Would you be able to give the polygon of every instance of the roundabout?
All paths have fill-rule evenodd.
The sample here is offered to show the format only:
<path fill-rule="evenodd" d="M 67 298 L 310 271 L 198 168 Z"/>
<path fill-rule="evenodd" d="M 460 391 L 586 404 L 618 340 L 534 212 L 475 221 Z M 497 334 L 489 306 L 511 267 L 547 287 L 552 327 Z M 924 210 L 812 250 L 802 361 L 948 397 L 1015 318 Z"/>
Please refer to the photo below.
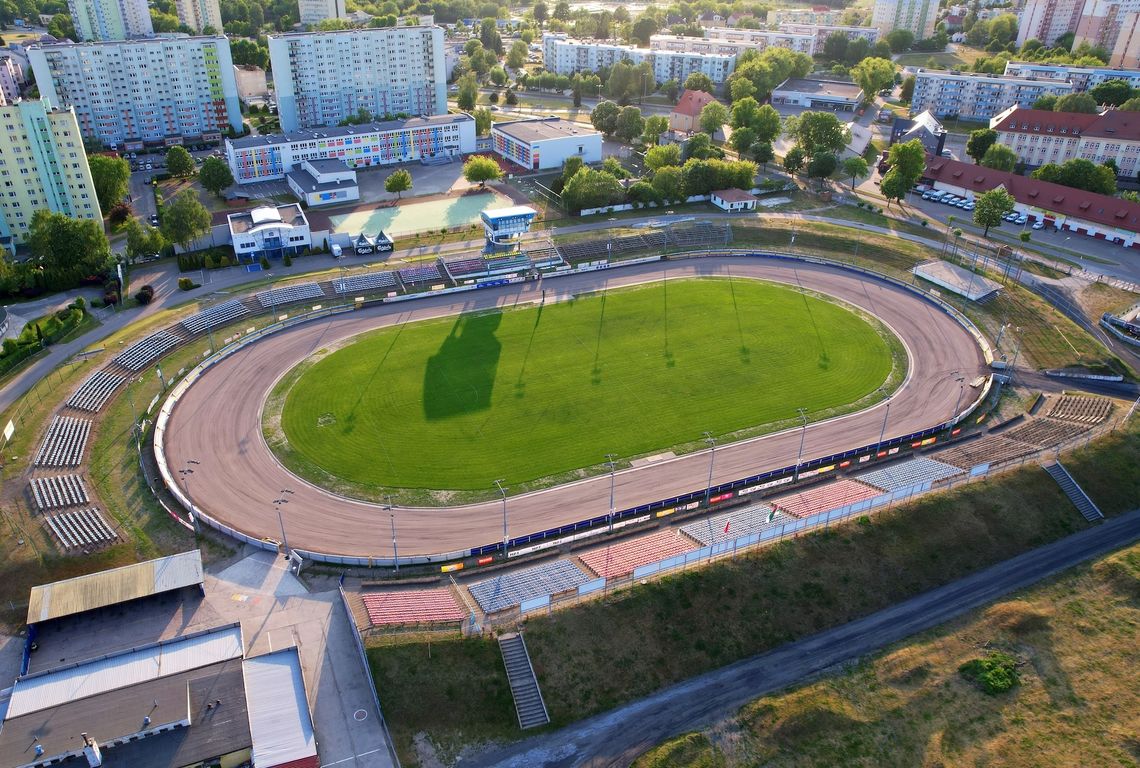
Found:
<path fill-rule="evenodd" d="M 462 313 L 492 314 L 544 303 L 547 311 L 572 304 L 574 297 L 642 284 L 701 277 L 729 277 L 783 284 L 831 298 L 876 319 L 900 340 L 907 357 L 907 377 L 888 402 L 769 435 L 718 446 L 713 463 L 708 450 L 639 464 L 614 476 L 615 508 L 619 510 L 705 488 L 711 471 L 713 485 L 794 464 L 802 441 L 803 461 L 937 426 L 968 407 L 975 395 L 965 384 L 986 372 L 985 358 L 972 333 L 935 305 L 903 287 L 837 267 L 781 260 L 729 256 L 655 263 L 369 307 L 284 328 L 228 353 L 205 370 L 166 407 L 155 445 L 169 485 L 175 469 L 197 461 L 193 485 L 177 491 L 208 517 L 252 539 L 284 540 L 301 552 L 392 562 L 392 524 L 398 525 L 400 562 L 460 555 L 508 536 L 512 538 L 606 514 L 610 508 L 610 476 L 577 480 L 497 501 L 430 507 L 388 507 L 346 498 L 310 483 L 285 468 L 271 450 L 263 434 L 263 406 L 278 383 L 309 356 L 330 351 L 367 332 L 391 337 L 415 321 L 432 320 L 450 327 Z M 871 353 L 862 369 L 857 356 L 846 364 L 844 381 L 856 385 L 819 405 L 820 419 L 831 409 L 873 393 L 886 377 L 881 357 Z M 795 364 L 797 354 L 819 365 L 819 351 L 801 347 L 789 349 L 783 362 L 764 359 L 773 381 L 789 383 L 781 409 L 800 397 L 812 405 L 809 388 L 795 386 L 805 375 Z M 665 439 L 665 446 L 700 438 L 699 415 L 706 410 L 721 435 L 750 425 L 736 421 L 715 422 L 708 403 L 697 402 L 691 418 L 671 432 L 652 432 L 649 441 Z M 391 449 L 407 452 L 406 469 L 420 471 L 438 464 L 438 459 L 423 457 L 417 465 L 416 446 L 390 434 Z M 337 424 L 339 406 L 307 408 L 312 423 L 328 412 Z M 699 351 L 671 345 L 671 354 L 699 360 Z M 526 431 L 525 419 L 504 425 L 504 435 Z M 731 347 L 759 350 L 762 345 L 752 329 L 754 344 L 734 342 Z M 657 365 L 668 365 L 659 343 L 652 353 Z M 518 375 L 517 364 L 501 373 L 510 382 Z M 591 368 L 578 386 L 589 389 Z M 582 467 L 581 460 L 573 456 L 567 468 Z M 838 308 L 820 300 L 818 310 Z M 686 406 L 678 389 L 677 409 Z M 451 446 L 452 453 L 462 450 L 462 441 Z M 828 361 L 841 362 L 833 351 Z"/>

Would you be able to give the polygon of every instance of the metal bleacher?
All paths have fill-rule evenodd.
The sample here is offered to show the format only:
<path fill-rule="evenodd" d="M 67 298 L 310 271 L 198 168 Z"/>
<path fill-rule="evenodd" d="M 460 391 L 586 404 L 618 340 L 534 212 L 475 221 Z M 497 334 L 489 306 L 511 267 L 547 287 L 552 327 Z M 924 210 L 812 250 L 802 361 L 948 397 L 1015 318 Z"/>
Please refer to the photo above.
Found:
<path fill-rule="evenodd" d="M 1082 423 L 1092 426 L 1100 423 L 1107 419 L 1112 409 L 1112 401 L 1106 398 L 1082 397 L 1066 395 L 1060 398 L 1050 409 L 1046 415 L 1051 418 Z"/>
<path fill-rule="evenodd" d="M 680 530 L 704 546 L 733 540 L 773 528 L 778 528 L 791 521 L 790 517 L 782 514 L 767 504 L 759 504 L 747 508 L 734 510 L 728 513 L 716 515 L 684 525 Z"/>
<path fill-rule="evenodd" d="M 525 253 L 516 253 L 497 257 L 490 257 L 483 260 L 487 271 L 489 275 L 504 274 L 510 272 L 516 272 L 522 270 L 530 270 L 533 266 L 530 257 Z"/>
<path fill-rule="evenodd" d="M 448 275 L 453 281 L 465 278 L 483 276 L 487 274 L 487 267 L 483 257 L 475 257 L 461 258 L 443 262 L 443 266 Z"/>
<path fill-rule="evenodd" d="M 48 527 L 66 550 L 86 548 L 101 546 L 114 542 L 118 537 L 97 509 L 92 508 L 43 516 Z"/>
<path fill-rule="evenodd" d="M 371 624 L 375 626 L 441 622 L 454 622 L 463 621 L 467 615 L 465 611 L 448 588 L 429 588 L 405 590 L 363 593 L 362 598 Z"/>
<path fill-rule="evenodd" d="M 250 310 L 241 300 L 234 299 L 215 305 L 188 317 L 181 322 L 182 327 L 190 334 L 197 334 L 230 321 L 238 317 L 248 314 Z"/>
<path fill-rule="evenodd" d="M 964 470 L 980 464 L 1000 462 L 1025 456 L 1038 450 L 1037 446 L 1000 435 L 987 435 L 979 439 L 959 444 L 936 454 L 940 461 L 959 467 Z"/>
<path fill-rule="evenodd" d="M 332 282 L 336 294 L 361 293 L 398 288 L 395 275 L 392 271 L 376 271 L 340 278 L 336 278 Z"/>
<path fill-rule="evenodd" d="M 636 568 L 668 558 L 694 549 L 692 541 L 673 528 L 669 528 L 646 535 L 630 538 L 584 552 L 579 556 L 582 562 L 600 577 L 607 578 L 628 575 Z"/>
<path fill-rule="evenodd" d="M 181 342 L 179 337 L 165 330 L 161 330 L 148 336 L 125 350 L 113 359 L 115 363 L 131 371 L 138 371 Z"/>
<path fill-rule="evenodd" d="M 884 491 L 895 491 L 928 482 L 935 482 L 963 473 L 962 468 L 924 457 L 916 457 L 899 463 L 862 473 L 857 476 L 858 481 L 878 488 Z"/>
<path fill-rule="evenodd" d="M 527 255 L 535 267 L 546 268 L 563 265 L 564 261 L 557 247 L 552 244 L 527 250 Z"/>
<path fill-rule="evenodd" d="M 485 613 L 492 613 L 516 606 L 533 598 L 570 591 L 591 579 L 569 560 L 559 559 L 516 571 L 507 572 L 487 579 L 465 585 Z"/>
<path fill-rule="evenodd" d="M 324 293 L 320 285 L 314 282 L 310 282 L 276 288 L 259 293 L 255 296 L 262 308 L 270 308 L 280 305 L 317 298 L 323 297 Z"/>
<path fill-rule="evenodd" d="M 76 390 L 66 402 L 68 407 L 83 411 L 96 412 L 100 410 L 117 388 L 125 382 L 125 377 L 100 370 L 94 373 Z"/>
<path fill-rule="evenodd" d="M 46 477 L 32 478 L 29 485 L 32 496 L 39 511 L 83 505 L 89 503 L 89 497 L 84 483 L 81 477 L 77 475 L 63 475 Z"/>
<path fill-rule="evenodd" d="M 840 508 L 879 496 L 882 492 L 866 484 L 847 479 L 841 479 L 769 499 L 768 503 L 785 513 L 797 518 L 805 517 L 818 513 Z"/>
<path fill-rule="evenodd" d="M 35 466 L 48 467 L 79 466 L 91 427 L 91 420 L 62 416 L 55 416 L 34 462 Z"/>
<path fill-rule="evenodd" d="M 433 264 L 425 266 L 411 267 L 400 269 L 397 273 L 401 282 L 405 284 L 411 284 L 438 281 L 444 279 L 437 264 Z"/>

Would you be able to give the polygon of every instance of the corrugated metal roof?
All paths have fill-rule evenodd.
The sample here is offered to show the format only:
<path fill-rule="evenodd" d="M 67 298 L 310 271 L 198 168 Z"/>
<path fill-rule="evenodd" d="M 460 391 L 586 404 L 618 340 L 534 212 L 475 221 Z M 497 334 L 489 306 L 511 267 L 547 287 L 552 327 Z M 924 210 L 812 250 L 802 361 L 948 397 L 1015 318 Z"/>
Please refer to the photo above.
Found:
<path fill-rule="evenodd" d="M 164 642 L 51 671 L 18 679 L 13 688 L 7 718 L 13 718 L 75 700 L 243 656 L 243 644 L 240 626 L 235 625 Z"/>
<path fill-rule="evenodd" d="M 98 608 L 202 583 L 203 573 L 200 551 L 193 550 L 187 552 L 35 587 L 31 590 L 27 621 L 28 625 Z"/>
<path fill-rule="evenodd" d="M 289 648 L 245 660 L 243 664 L 248 714 L 253 745 L 253 763 L 261 768 L 273 768 L 316 757 L 315 739 L 297 648 Z"/>

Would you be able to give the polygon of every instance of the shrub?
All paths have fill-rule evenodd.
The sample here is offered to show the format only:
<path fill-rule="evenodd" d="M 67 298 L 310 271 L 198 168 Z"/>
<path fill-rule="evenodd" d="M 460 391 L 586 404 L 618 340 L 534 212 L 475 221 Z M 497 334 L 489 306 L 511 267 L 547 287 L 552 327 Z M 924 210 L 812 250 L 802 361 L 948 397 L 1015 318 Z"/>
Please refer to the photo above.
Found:
<path fill-rule="evenodd" d="M 100 298 L 96 298 L 92 300 L 91 305 L 92 307 L 97 308 L 105 306 L 105 302 Z"/>
<path fill-rule="evenodd" d="M 1002 652 L 993 652 L 983 658 L 969 661 L 959 667 L 959 672 L 962 677 L 976 684 L 988 695 L 996 695 L 1008 691 L 1019 684 L 1019 676 L 1017 670 L 1017 661 L 1011 656 Z"/>
<path fill-rule="evenodd" d="M 204 257 L 203 264 L 206 269 L 213 269 L 217 267 L 217 263 L 214 257 L 213 253 L 207 253 Z"/>
<path fill-rule="evenodd" d="M 136 301 L 142 305 L 147 305 L 152 301 L 155 294 L 155 290 L 152 285 L 148 284 L 142 287 L 135 295 Z"/>
<path fill-rule="evenodd" d="M 82 296 L 80 296 L 71 304 L 76 308 L 81 310 L 85 309 L 87 304 L 86 299 Z"/>
<path fill-rule="evenodd" d="M 127 220 L 131 214 L 131 208 L 125 203 L 120 202 L 113 205 L 108 215 L 108 220 L 112 226 L 118 226 Z"/>
<path fill-rule="evenodd" d="M 219 262 L 219 267 L 224 268 L 230 267 L 233 263 L 228 255 L 223 255 Z"/>
<path fill-rule="evenodd" d="M 105 292 L 102 300 L 104 305 L 112 306 L 118 303 L 118 297 L 117 292 L 113 291 Z"/>
<path fill-rule="evenodd" d="M 292 266 L 293 262 L 292 258 L 290 254 L 286 253 L 283 257 L 283 266 L 287 267 Z"/>
<path fill-rule="evenodd" d="M 260 259 L 260 265 L 263 270 L 268 270 L 270 267 L 270 263 L 268 259 L 263 255 Z"/>
<path fill-rule="evenodd" d="M 188 277 L 180 277 L 178 280 L 178 288 L 183 291 L 189 291 L 199 286 L 194 283 L 192 279 Z"/>

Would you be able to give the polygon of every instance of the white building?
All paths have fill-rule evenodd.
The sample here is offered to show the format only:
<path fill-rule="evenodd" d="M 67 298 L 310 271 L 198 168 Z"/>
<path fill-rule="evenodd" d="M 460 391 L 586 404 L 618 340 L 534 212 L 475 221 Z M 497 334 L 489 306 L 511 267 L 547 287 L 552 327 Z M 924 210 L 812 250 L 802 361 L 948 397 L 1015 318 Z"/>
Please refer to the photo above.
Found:
<path fill-rule="evenodd" d="M 595 72 L 604 67 L 608 68 L 621 61 L 625 61 L 635 66 L 651 59 L 653 52 L 649 49 L 590 40 L 577 40 L 560 33 L 548 33 L 543 36 L 543 66 L 547 71 L 568 76 L 581 71 Z"/>
<path fill-rule="evenodd" d="M 665 35 L 655 36 L 657 49 L 646 49 L 597 41 L 572 39 L 563 34 L 546 34 L 543 39 L 544 65 L 547 71 L 569 76 L 577 72 L 595 72 L 623 61 L 635 66 L 645 62 L 649 62 L 658 83 L 671 79 L 683 82 L 692 72 L 703 72 L 715 83 L 724 82 L 734 69 L 736 54 L 743 47 L 739 45 L 721 44 L 701 38 Z"/>
<path fill-rule="evenodd" d="M 100 41 L 120 40 L 154 34 L 153 26 L 146 0 L 68 0 L 68 6 L 78 38 L 84 41 Z"/>
<path fill-rule="evenodd" d="M 814 46 L 816 50 L 822 51 L 826 39 L 834 34 L 842 34 L 850 41 L 865 39 L 872 45 L 877 42 L 880 36 L 879 30 L 874 27 L 864 27 L 815 24 L 798 24 L 786 23 L 780 25 L 780 32 L 801 35 L 811 35 L 814 39 Z"/>
<path fill-rule="evenodd" d="M 1060 164 L 1071 159 L 1082 158 L 1098 164 L 1113 160 L 1121 177 L 1136 176 L 1140 171 L 1140 113 L 1111 110 L 1101 114 L 1071 113 L 1015 108 L 1004 111 L 991 120 L 989 125 L 998 133 L 998 142 L 1012 149 L 1023 164 L 1032 169 L 1048 163 Z"/>
<path fill-rule="evenodd" d="M 1072 82 L 1005 75 L 989 75 L 948 71 L 919 70 L 916 74 L 915 88 L 910 109 L 912 115 L 929 110 L 937 118 L 959 118 L 964 120 L 985 121 L 1014 105 L 1028 107 L 1045 95 L 1061 96 L 1073 92 L 1074 88 Z"/>
<path fill-rule="evenodd" d="M 1140 87 L 1140 71 L 1108 67 L 1081 67 L 1065 65 L 1053 65 L 1030 62 L 1018 62 L 1012 61 L 1007 63 L 1004 74 L 1012 76 L 1073 83 L 1073 92 L 1084 92 L 1106 80 L 1117 79 L 1126 80 L 1133 88 Z"/>
<path fill-rule="evenodd" d="M 1131 12 L 1123 15 L 1121 19 L 1109 61 L 1109 66 L 1135 69 L 1140 68 L 1140 12 Z"/>
<path fill-rule="evenodd" d="M 722 27 L 705 29 L 705 39 L 740 43 L 759 50 L 771 47 L 779 47 L 810 55 L 814 55 L 816 37 L 814 32 L 777 31 Z"/>
<path fill-rule="evenodd" d="M 1015 44 L 1020 48 L 1029 39 L 1037 39 L 1048 47 L 1052 47 L 1058 38 L 1069 32 L 1076 32 L 1086 0 L 1028 0 L 1018 16 L 1018 33 Z"/>
<path fill-rule="evenodd" d="M 242 131 L 242 119 L 228 40 L 220 35 L 208 37 L 175 36 L 114 42 L 42 44 L 29 47 L 29 58 L 42 99 L 54 106 L 74 106 L 84 138 L 97 139 L 112 148 L 140 149 L 145 144 L 177 144 L 185 138 L 217 141 L 225 130 Z"/>
<path fill-rule="evenodd" d="M 265 70 L 253 65 L 233 65 L 234 75 L 239 98 L 246 102 L 265 99 L 268 94 L 268 84 Z"/>
<path fill-rule="evenodd" d="M 268 41 L 275 91 L 282 130 L 288 131 L 323 126 L 334 126 L 363 109 L 377 118 L 398 115 L 422 116 L 447 113 L 447 91 L 442 28 L 433 26 L 408 26 L 391 28 L 357 29 L 269 36 Z"/>
<path fill-rule="evenodd" d="M 227 216 L 232 247 L 239 262 L 255 262 L 264 257 L 268 259 L 281 258 L 286 254 L 295 255 L 311 247 L 311 236 L 309 224 L 299 204 L 288 204 L 275 207 L 269 206 L 260 207 L 244 212 L 231 214 Z"/>
<path fill-rule="evenodd" d="M 736 54 L 690 53 L 667 51 L 653 51 L 652 62 L 655 79 L 660 83 L 671 79 L 683 84 L 689 75 L 698 72 L 705 74 L 715 84 L 724 83 L 735 69 Z"/>
<path fill-rule="evenodd" d="M 930 38 L 934 34 L 938 8 L 938 0 L 875 0 L 872 15 L 871 26 L 875 27 L 883 36 L 895 29 L 904 29 L 912 32 L 917 40 Z"/>
<path fill-rule="evenodd" d="M 817 109 L 853 112 L 863 100 L 864 92 L 857 84 L 839 81 L 833 81 L 805 78 L 789 78 L 774 89 L 771 95 L 771 103 L 797 106 L 809 109 Z"/>
<path fill-rule="evenodd" d="M 336 159 L 355 169 L 426 160 L 439 161 L 475 152 L 475 120 L 467 114 L 447 115 L 287 133 L 245 137 L 226 141 L 227 160 L 238 184 L 283 178 L 305 160 Z"/>
<path fill-rule="evenodd" d="M 766 17 L 767 25 L 778 27 L 784 23 L 805 24 L 823 24 L 827 25 L 838 24 L 843 14 L 843 9 L 826 9 L 819 6 L 811 8 L 769 10 Z"/>
<path fill-rule="evenodd" d="M 18 59 L 13 56 L 0 55 L 0 105 L 14 104 L 20 97 L 22 85 L 25 79 L 22 67 Z"/>
<path fill-rule="evenodd" d="M 492 125 L 491 134 L 494 151 L 504 158 L 529 170 L 559 169 L 567 158 L 580 157 L 584 163 L 596 163 L 602 161 L 602 133 L 556 117 L 503 122 Z"/>
<path fill-rule="evenodd" d="M 336 204 L 360 199 L 356 171 L 350 168 L 342 160 L 328 159 L 302 160 L 298 168 L 286 174 L 287 183 L 294 194 L 309 207 Z"/>
<path fill-rule="evenodd" d="M 176 0 L 176 9 L 179 21 L 198 33 L 202 33 L 205 27 L 212 27 L 214 34 L 223 32 L 219 0 Z"/>
<path fill-rule="evenodd" d="M 325 19 L 343 19 L 347 17 L 345 0 L 298 0 L 299 16 L 300 24 L 309 25 L 315 24 Z"/>
<path fill-rule="evenodd" d="M 746 190 L 734 189 L 712 191 L 709 198 L 712 204 L 726 211 L 752 211 L 757 209 L 758 198 Z"/>
<path fill-rule="evenodd" d="M 101 221 L 101 213 L 75 113 L 68 109 L 52 109 L 42 101 L 20 101 L 14 105 L 0 106 L 0 175 L 4 180 L 3 194 L 0 198 L 0 245 L 9 246 L 24 242 L 34 214 L 38 210 L 45 209 L 75 218 Z"/>

